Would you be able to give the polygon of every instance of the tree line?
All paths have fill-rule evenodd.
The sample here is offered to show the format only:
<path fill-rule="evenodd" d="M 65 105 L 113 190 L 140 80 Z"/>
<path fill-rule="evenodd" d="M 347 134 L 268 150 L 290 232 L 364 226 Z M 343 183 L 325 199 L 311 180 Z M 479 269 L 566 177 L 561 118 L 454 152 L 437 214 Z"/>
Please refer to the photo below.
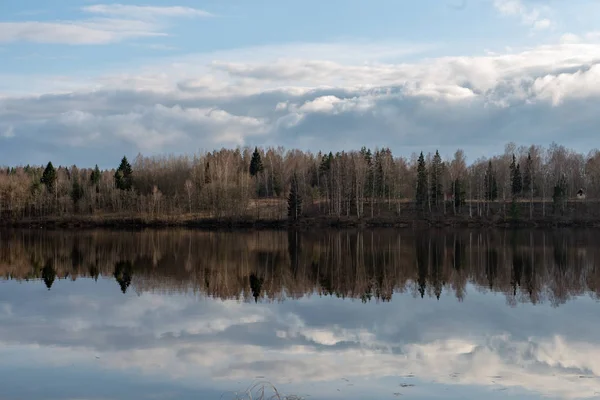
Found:
<path fill-rule="evenodd" d="M 546 149 L 540 146 L 519 147 L 509 142 L 503 154 L 478 158 L 469 163 L 463 151 L 458 149 L 451 158 L 443 159 L 439 152 L 414 154 L 409 157 L 394 156 L 389 148 L 323 153 L 316 153 L 278 148 L 249 148 L 223 149 L 190 156 L 137 156 L 131 164 L 126 156 L 115 169 L 65 167 L 52 165 L 7 167 L 0 169 L 0 215 L 5 218 L 29 218 L 53 216 L 118 214 L 141 215 L 157 218 L 169 215 L 187 215 L 216 218 L 232 217 L 287 218 L 298 219 L 304 216 L 326 215 L 364 218 L 384 215 L 398 216 L 403 214 L 485 216 L 499 214 L 516 216 L 524 210 L 523 203 L 528 203 L 529 217 L 565 214 L 570 201 L 600 199 L 600 151 L 594 149 L 585 155 L 554 143 Z"/>

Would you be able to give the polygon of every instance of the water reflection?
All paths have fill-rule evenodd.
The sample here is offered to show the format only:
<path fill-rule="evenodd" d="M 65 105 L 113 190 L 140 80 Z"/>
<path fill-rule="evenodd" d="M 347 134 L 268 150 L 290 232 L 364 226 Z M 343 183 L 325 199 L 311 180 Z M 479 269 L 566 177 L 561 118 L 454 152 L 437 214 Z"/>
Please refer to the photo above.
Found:
<path fill-rule="evenodd" d="M 8 279 L 27 280 L 40 278 L 50 290 L 56 278 L 76 280 L 81 277 L 114 277 L 123 294 L 132 287 L 137 292 L 195 292 L 225 299 L 252 298 L 256 301 L 298 298 L 312 293 L 390 302 L 394 293 L 410 292 L 439 299 L 444 292 L 452 292 L 459 300 L 464 298 L 466 285 L 472 283 L 479 289 L 503 293 L 511 306 L 523 302 L 537 303 L 547 301 L 556 306 L 585 293 L 597 299 L 600 294 L 600 268 L 595 261 L 600 258 L 594 231 L 469 231 L 448 232 L 416 231 L 328 232 L 313 233 L 287 232 L 211 233 L 180 230 L 175 231 L 111 232 L 90 231 L 82 233 L 23 231 L 1 233 L 3 244 L 0 248 L 0 274 Z"/>
<path fill-rule="evenodd" d="M 63 232 L 18 231 L 0 233 L 0 295 L 0 371 L 3 399 L 199 399 L 218 399 L 223 392 L 246 388 L 258 377 L 265 377 L 284 391 L 319 399 L 409 398 L 428 399 L 481 399 L 598 398 L 600 391 L 600 326 L 598 297 L 600 284 L 594 231 L 461 231 L 285 232 L 215 233 L 180 231 L 115 232 L 97 231 L 71 233 Z"/>

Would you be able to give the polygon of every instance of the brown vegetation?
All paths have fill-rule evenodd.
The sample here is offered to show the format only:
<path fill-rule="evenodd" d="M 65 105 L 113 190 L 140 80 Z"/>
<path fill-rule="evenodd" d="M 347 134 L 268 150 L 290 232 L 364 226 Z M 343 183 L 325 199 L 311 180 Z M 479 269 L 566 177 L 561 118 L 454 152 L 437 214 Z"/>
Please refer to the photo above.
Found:
<path fill-rule="evenodd" d="M 488 158 L 478 158 L 468 165 L 462 151 L 457 151 L 452 159 L 443 161 L 439 155 L 424 155 L 422 170 L 416 153 L 409 159 L 393 156 L 389 149 L 356 151 L 325 154 L 277 149 L 224 149 L 194 156 L 137 157 L 132 166 L 125 160 L 118 169 L 104 171 L 71 167 L 25 167 L 5 168 L 0 171 L 0 222 L 4 224 L 45 224 L 112 225 L 132 223 L 142 225 L 165 224 L 213 227 L 223 219 L 251 226 L 257 221 L 272 221 L 263 225 L 272 227 L 283 226 L 288 216 L 288 199 L 292 176 L 296 176 L 297 194 L 302 206 L 297 223 L 333 225 L 343 220 L 366 221 L 367 225 L 399 225 L 417 221 L 439 221 L 504 224 L 508 221 L 531 221 L 539 224 L 562 223 L 600 222 L 600 153 L 596 149 L 586 156 L 557 145 L 545 149 L 535 146 L 518 148 L 509 143 L 504 154 Z M 582 188 L 586 198 L 576 196 Z"/>

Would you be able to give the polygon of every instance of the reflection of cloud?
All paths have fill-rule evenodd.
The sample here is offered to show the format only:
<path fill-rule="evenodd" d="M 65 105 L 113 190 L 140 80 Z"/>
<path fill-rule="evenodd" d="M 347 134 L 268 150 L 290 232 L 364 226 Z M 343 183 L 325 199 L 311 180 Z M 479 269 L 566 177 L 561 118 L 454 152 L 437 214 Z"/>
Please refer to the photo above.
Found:
<path fill-rule="evenodd" d="M 364 304 L 328 298 L 316 298 L 261 305 L 183 296 L 164 296 L 153 294 L 114 296 L 118 288 L 112 280 L 101 281 L 93 286 L 85 279 L 74 283 L 58 282 L 56 290 L 48 293 L 41 285 L 5 283 L 0 296 L 0 367 L 4 362 L 20 368 L 32 367 L 32 363 L 48 366 L 95 365 L 107 371 L 129 371 L 163 379 L 175 379 L 190 387 L 199 382 L 221 388 L 231 388 L 232 382 L 263 376 L 274 382 L 289 382 L 293 387 L 304 388 L 313 384 L 333 384 L 345 378 L 355 382 L 414 374 L 419 380 L 462 387 L 468 392 L 472 387 L 511 388 L 566 398 L 586 398 L 600 390 L 600 344 L 591 332 L 589 337 L 570 335 L 568 325 L 597 306 L 593 301 L 577 300 L 557 309 L 541 306 L 528 306 L 517 309 L 507 309 L 501 296 L 472 293 L 469 301 L 460 304 L 450 297 L 439 303 L 397 294 L 390 304 Z M 597 333 L 595 324 L 580 328 Z M 29 300 L 24 303 L 19 300 L 24 294 Z M 581 374 L 593 379 L 580 379 Z M 554 314 L 548 319 L 548 309 Z"/>

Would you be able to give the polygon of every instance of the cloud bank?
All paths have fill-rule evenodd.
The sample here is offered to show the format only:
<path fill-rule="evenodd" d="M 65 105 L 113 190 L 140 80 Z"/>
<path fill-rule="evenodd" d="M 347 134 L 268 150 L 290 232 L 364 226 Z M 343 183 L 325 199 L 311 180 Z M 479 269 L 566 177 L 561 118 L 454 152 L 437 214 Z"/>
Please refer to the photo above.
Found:
<path fill-rule="evenodd" d="M 268 46 L 186 56 L 136 68 L 124 67 L 115 72 L 79 79 L 75 77 L 39 80 L 40 86 L 32 87 L 30 77 L 13 77 L 1 88 L 0 105 L 1 158 L 8 163 L 43 163 L 49 155 L 58 163 L 88 162 L 109 164 L 119 157 L 113 153 L 186 153 L 223 146 L 268 145 L 324 150 L 387 146 L 398 154 L 439 149 L 448 156 L 457 148 L 464 148 L 471 159 L 501 150 L 510 140 L 521 144 L 562 142 L 586 153 L 594 144 L 600 88 L 600 45 L 595 42 L 559 43 L 499 54 L 427 58 L 428 46 L 361 43 L 300 44 L 284 46 Z"/>

